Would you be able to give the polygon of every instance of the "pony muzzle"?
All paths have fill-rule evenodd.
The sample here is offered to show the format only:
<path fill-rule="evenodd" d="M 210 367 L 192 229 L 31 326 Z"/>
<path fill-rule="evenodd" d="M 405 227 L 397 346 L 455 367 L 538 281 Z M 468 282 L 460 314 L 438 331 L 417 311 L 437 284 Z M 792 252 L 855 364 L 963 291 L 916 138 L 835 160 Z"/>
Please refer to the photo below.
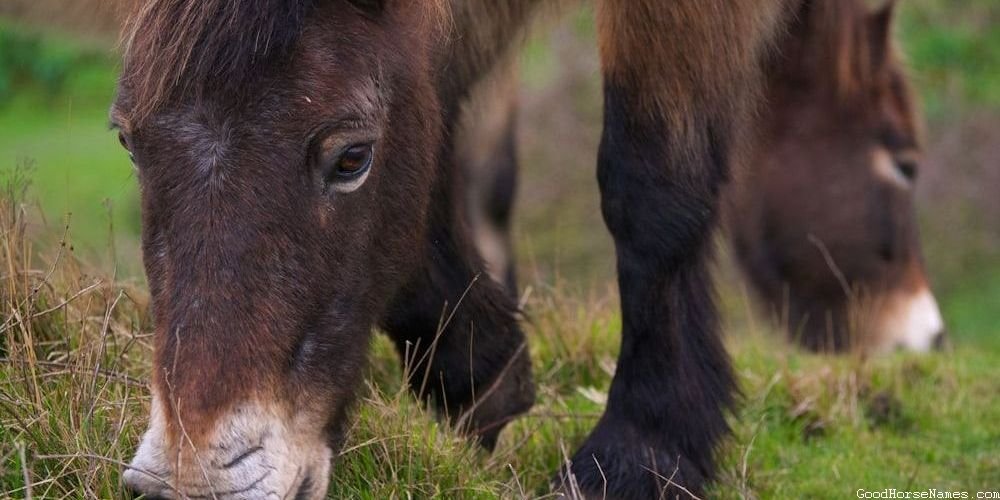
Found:
<path fill-rule="evenodd" d="M 899 349 L 918 352 L 924 352 L 943 348 L 947 341 L 943 319 L 935 297 L 927 287 L 922 287 L 914 293 L 897 295 L 889 304 L 882 316 L 881 325 L 882 350 Z"/>
<path fill-rule="evenodd" d="M 168 415 L 163 414 L 163 406 L 154 395 L 149 427 L 142 439 L 135 457 L 123 475 L 125 485 L 135 493 L 151 498 L 181 499 L 186 498 L 274 498 L 319 499 L 324 497 L 327 489 L 332 453 L 320 426 L 306 425 L 301 414 L 288 418 L 280 412 L 258 404 L 242 404 L 216 420 L 214 427 L 204 439 L 192 440 L 181 420 L 175 432 L 167 432 Z"/>

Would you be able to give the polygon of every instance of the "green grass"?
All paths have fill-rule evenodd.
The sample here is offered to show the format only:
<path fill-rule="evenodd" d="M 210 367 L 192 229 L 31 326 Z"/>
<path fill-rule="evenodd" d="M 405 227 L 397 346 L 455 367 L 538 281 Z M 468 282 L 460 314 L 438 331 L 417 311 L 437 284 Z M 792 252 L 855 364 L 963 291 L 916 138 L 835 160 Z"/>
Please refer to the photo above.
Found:
<path fill-rule="evenodd" d="M 1000 351 L 960 338 L 954 351 L 930 355 L 896 355 L 874 359 L 803 354 L 780 341 L 774 331 L 740 311 L 746 296 L 729 294 L 726 298 L 728 340 L 744 395 L 740 410 L 731 419 L 735 432 L 721 453 L 722 473 L 710 492 L 712 498 L 846 498 L 860 488 L 995 490 L 1000 464 L 1000 401 L 996 382 L 1000 373 Z M 146 424 L 149 396 L 146 386 L 151 352 L 145 292 L 80 265 L 65 247 L 52 259 L 36 262 L 24 233 L 23 219 L 9 216 L 14 205 L 3 199 L 1 250 L 4 254 L 0 296 L 5 312 L 0 342 L 0 497 L 25 498 L 28 483 L 35 498 L 119 498 L 121 464 L 128 461 Z M 532 321 L 527 325 L 539 388 L 539 404 L 505 431 L 495 454 L 485 454 L 437 421 L 403 389 L 401 368 L 388 340 L 376 336 L 373 357 L 346 445 L 335 463 L 329 498 L 537 498 L 546 495 L 548 479 L 586 435 L 603 408 L 621 326 L 613 301 L 603 292 L 585 300 L 563 295 L 556 289 L 537 288 L 527 305 Z"/>
<path fill-rule="evenodd" d="M 986 489 L 993 486 L 1000 462 L 995 451 L 1000 434 L 1000 408 L 996 400 L 997 353 L 964 346 L 948 354 L 918 357 L 901 355 L 865 362 L 795 354 L 775 355 L 754 350 L 735 349 L 749 396 L 738 423 L 736 442 L 744 446 L 753 441 L 749 455 L 751 487 L 764 497 L 849 497 L 858 487 L 876 491 L 888 487 L 903 489 Z"/>
<path fill-rule="evenodd" d="M 9 24 L 0 23 L 0 74 L 8 74 L 12 91 L 0 93 L 0 155 L 8 169 L 16 164 L 33 168 L 31 199 L 38 199 L 48 219 L 47 226 L 58 231 L 68 218 L 74 227 L 75 245 L 87 257 L 106 256 L 112 222 L 116 237 L 127 244 L 136 240 L 139 228 L 137 189 L 131 166 L 114 133 L 109 130 L 108 112 L 115 86 L 116 64 L 111 56 L 96 49 L 71 49 L 71 42 L 59 39 L 39 38 L 37 34 L 22 31 Z M 33 61 L 40 69 L 25 69 L 26 61 Z"/>
<path fill-rule="evenodd" d="M 980 275 L 967 277 L 963 284 L 940 294 L 942 313 L 948 320 L 950 329 L 960 333 L 961 338 L 994 351 L 1000 351 L 1000 302 L 1000 267 L 994 259 L 991 264 L 984 264 L 984 272 Z"/>
<path fill-rule="evenodd" d="M 958 103 L 968 105 L 1000 107 L 1000 14 L 1000 10 L 992 0 L 913 0 L 900 3 L 901 12 L 898 32 L 918 88 L 922 89 L 927 110 L 932 117 L 946 113 Z"/>

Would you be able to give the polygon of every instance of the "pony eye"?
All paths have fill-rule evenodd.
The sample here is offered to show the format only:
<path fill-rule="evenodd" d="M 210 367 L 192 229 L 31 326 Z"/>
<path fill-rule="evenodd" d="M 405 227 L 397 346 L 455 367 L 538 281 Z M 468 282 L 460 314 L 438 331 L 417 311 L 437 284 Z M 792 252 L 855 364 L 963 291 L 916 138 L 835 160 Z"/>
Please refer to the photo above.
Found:
<path fill-rule="evenodd" d="M 911 182 L 915 181 L 917 176 L 917 166 L 916 162 L 909 160 L 896 160 L 896 167 L 900 174 L 904 177 Z"/>
<path fill-rule="evenodd" d="M 362 185 L 367 178 L 373 163 L 374 155 L 374 145 L 370 142 L 353 144 L 345 149 L 332 149 L 325 153 L 320 153 L 316 166 L 319 170 L 325 189 L 330 189 L 337 192 L 346 193 L 354 191 Z"/>
<path fill-rule="evenodd" d="M 133 163 L 135 163 L 135 159 L 127 138 L 123 132 L 119 131 L 118 135 L 118 139 L 122 147 L 127 151 L 129 159 Z"/>
<path fill-rule="evenodd" d="M 372 144 L 358 144 L 350 147 L 343 151 L 336 161 L 334 175 L 344 178 L 353 178 L 362 174 L 368 170 L 372 164 L 374 153 L 374 149 Z"/>

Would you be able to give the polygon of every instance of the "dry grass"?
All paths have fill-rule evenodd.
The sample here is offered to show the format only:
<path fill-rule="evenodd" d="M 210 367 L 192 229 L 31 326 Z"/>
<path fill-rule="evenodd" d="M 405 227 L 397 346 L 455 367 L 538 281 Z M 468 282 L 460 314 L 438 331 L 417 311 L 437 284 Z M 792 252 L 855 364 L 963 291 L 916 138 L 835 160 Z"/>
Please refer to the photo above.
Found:
<path fill-rule="evenodd" d="M 67 244 L 60 245 L 49 262 L 38 262 L 28 237 L 27 206 L 22 203 L 25 181 L 16 175 L 0 199 L 0 227 L 2 231 L 3 271 L 0 298 L 4 312 L 0 335 L 0 458 L 0 483 L 15 486 L 3 492 L 7 495 L 47 498 L 70 496 L 109 497 L 119 490 L 116 467 L 108 467 L 128 460 L 129 449 L 141 427 L 134 417 L 142 412 L 143 400 L 148 397 L 144 381 L 134 375 L 145 363 L 150 349 L 143 332 L 141 294 L 109 277 L 88 273 Z"/>

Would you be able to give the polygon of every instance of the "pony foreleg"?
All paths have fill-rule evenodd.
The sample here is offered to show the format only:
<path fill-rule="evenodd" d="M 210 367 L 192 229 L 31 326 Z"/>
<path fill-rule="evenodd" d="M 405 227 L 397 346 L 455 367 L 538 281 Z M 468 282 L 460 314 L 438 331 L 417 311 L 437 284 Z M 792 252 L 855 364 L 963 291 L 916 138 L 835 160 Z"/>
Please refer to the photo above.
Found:
<path fill-rule="evenodd" d="M 709 269 L 720 188 L 728 176 L 727 165 L 758 80 L 757 59 L 779 13 L 765 0 L 604 0 L 598 11 L 605 103 L 604 129 L 597 162 L 604 220 L 615 240 L 622 312 L 622 346 L 604 415 L 557 479 L 562 491 L 590 498 L 670 498 L 699 495 L 714 472 L 714 450 L 728 431 L 725 415 L 734 402 L 735 379 L 720 337 Z"/>
<path fill-rule="evenodd" d="M 504 61 L 473 89 L 470 99 L 463 107 L 455 136 L 455 159 L 465 178 L 466 218 L 478 249 L 491 276 L 497 281 L 507 286 L 509 292 L 516 298 L 517 288 L 514 249 L 511 231 L 513 205 L 518 182 L 517 113 L 518 72 L 513 61 Z"/>

